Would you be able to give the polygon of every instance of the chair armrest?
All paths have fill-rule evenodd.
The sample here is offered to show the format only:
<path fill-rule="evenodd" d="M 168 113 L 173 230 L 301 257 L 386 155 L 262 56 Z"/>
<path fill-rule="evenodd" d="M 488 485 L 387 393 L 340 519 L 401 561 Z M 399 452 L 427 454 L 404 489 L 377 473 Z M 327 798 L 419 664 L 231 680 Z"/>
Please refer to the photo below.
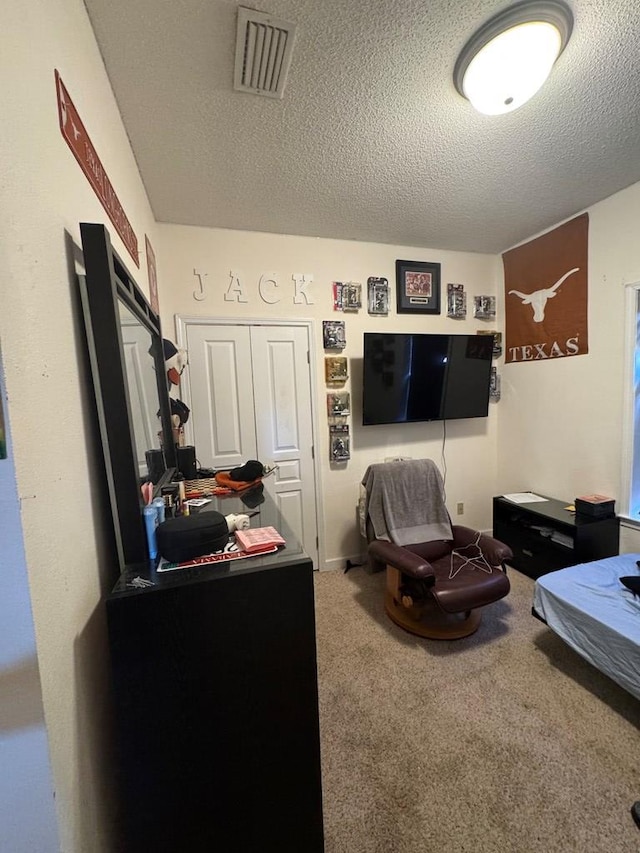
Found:
<path fill-rule="evenodd" d="M 493 566 L 498 566 L 508 561 L 513 557 L 513 553 L 510 547 L 498 540 L 485 534 L 481 534 L 478 540 L 478 531 L 459 525 L 453 525 L 453 548 L 458 549 L 477 543 L 486 560 Z"/>
<path fill-rule="evenodd" d="M 435 578 L 432 566 L 428 561 L 405 548 L 383 540 L 375 540 L 368 547 L 369 554 L 376 560 L 392 566 L 410 577 L 434 584 Z"/>

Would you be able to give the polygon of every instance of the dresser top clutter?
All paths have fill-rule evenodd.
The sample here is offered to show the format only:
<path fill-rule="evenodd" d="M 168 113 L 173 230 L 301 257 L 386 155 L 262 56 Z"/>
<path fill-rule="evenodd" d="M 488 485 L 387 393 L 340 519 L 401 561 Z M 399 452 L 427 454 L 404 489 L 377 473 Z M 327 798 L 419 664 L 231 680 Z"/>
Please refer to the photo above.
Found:
<path fill-rule="evenodd" d="M 153 588 L 163 588 L 218 579 L 226 576 L 244 574 L 297 564 L 308 558 L 280 510 L 269 495 L 265 493 L 263 502 L 249 510 L 240 496 L 212 496 L 210 502 L 199 508 L 198 513 L 216 511 L 226 516 L 230 514 L 249 514 L 251 528 L 274 527 L 286 541 L 285 546 L 272 553 L 253 555 L 242 559 L 205 563 L 189 568 L 178 568 L 164 572 L 151 561 L 126 566 L 112 591 L 112 596 L 135 595 Z"/>

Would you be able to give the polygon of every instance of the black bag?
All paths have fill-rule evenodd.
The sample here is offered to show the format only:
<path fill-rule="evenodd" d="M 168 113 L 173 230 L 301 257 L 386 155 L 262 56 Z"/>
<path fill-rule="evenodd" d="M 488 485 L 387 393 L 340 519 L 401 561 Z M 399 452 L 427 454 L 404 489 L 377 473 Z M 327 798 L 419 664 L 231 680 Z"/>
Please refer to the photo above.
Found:
<path fill-rule="evenodd" d="M 242 466 L 231 469 L 229 475 L 231 480 L 241 482 L 251 482 L 263 476 L 264 472 L 264 466 L 259 460 L 249 460 Z"/>
<path fill-rule="evenodd" d="M 226 519 L 221 513 L 211 510 L 206 510 L 194 515 L 171 518 L 158 525 L 156 532 L 158 551 L 160 555 L 170 562 L 184 562 L 203 555 L 221 551 L 227 543 L 230 535 Z"/>

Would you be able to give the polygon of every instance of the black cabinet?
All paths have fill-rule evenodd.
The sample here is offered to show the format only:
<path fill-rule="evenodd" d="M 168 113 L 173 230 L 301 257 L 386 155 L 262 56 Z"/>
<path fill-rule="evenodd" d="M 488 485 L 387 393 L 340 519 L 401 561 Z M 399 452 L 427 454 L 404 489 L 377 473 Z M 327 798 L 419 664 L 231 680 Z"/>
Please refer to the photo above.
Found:
<path fill-rule="evenodd" d="M 577 564 L 619 554 L 619 519 L 615 517 L 599 519 L 577 514 L 566 509 L 568 503 L 551 498 L 531 503 L 514 503 L 503 496 L 493 498 L 493 536 L 513 549 L 514 556 L 510 563 L 515 568 L 535 579 L 545 573 Z"/>
<path fill-rule="evenodd" d="M 122 850 L 132 853 L 212 853 L 322 853 L 323 843 L 313 578 L 312 564 L 271 502 L 265 502 L 251 526 L 273 525 L 283 533 L 288 545 L 276 554 L 207 567 L 164 573 L 140 566 L 127 570 L 107 602 L 107 610 L 120 750 L 120 787 L 125 828 Z M 211 504 L 225 514 L 244 510 L 236 498 Z M 151 587 L 135 589 L 136 577 L 153 582 Z"/>

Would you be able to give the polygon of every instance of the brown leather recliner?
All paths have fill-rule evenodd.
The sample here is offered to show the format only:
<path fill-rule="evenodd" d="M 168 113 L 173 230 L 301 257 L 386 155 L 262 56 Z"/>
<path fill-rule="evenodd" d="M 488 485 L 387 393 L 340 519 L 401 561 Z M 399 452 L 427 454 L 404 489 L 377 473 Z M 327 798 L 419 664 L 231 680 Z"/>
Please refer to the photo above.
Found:
<path fill-rule="evenodd" d="M 461 525 L 451 525 L 442 499 L 441 517 L 451 533 L 451 538 L 441 539 L 402 545 L 375 537 L 374 526 L 367 518 L 368 550 L 372 571 L 387 570 L 385 609 L 392 621 L 414 634 L 434 639 L 455 639 L 467 636 L 477 629 L 481 620 L 481 608 L 506 596 L 511 589 L 504 564 L 514 555 L 508 546 L 489 536 Z M 380 466 L 370 466 L 362 483 L 371 485 L 370 469 Z M 439 472 L 435 471 L 434 487 L 437 492 L 441 482 Z M 399 467 L 391 472 L 395 476 L 402 476 L 405 469 Z M 429 460 L 417 460 L 420 465 L 436 466 Z M 423 468 L 431 474 L 432 468 Z M 390 539 L 395 533 L 390 529 Z"/>
<path fill-rule="evenodd" d="M 503 564 L 512 557 L 512 552 L 504 543 L 466 527 L 453 525 L 453 539 L 400 546 L 381 540 L 371 542 L 368 550 L 375 569 L 386 568 L 387 578 L 385 597 L 385 610 L 393 621 L 410 632 L 433 639 L 454 639 L 467 636 L 477 630 L 481 620 L 480 608 L 506 596 L 511 589 Z M 468 552 L 478 555 L 473 560 L 464 555 Z"/>

